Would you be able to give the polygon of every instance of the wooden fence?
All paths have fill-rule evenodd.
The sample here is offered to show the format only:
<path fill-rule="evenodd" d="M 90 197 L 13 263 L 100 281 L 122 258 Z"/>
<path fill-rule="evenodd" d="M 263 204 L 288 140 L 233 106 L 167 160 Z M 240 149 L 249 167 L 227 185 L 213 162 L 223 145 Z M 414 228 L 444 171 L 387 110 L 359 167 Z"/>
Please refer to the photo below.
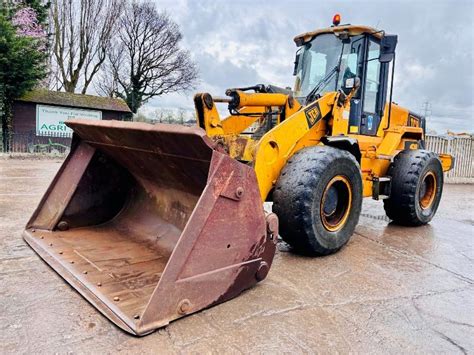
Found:
<path fill-rule="evenodd" d="M 453 183 L 474 183 L 474 146 L 472 137 L 449 137 L 426 135 L 426 149 L 438 153 L 445 153 L 450 154 L 455 157 L 454 168 L 445 175 L 446 182 Z"/>

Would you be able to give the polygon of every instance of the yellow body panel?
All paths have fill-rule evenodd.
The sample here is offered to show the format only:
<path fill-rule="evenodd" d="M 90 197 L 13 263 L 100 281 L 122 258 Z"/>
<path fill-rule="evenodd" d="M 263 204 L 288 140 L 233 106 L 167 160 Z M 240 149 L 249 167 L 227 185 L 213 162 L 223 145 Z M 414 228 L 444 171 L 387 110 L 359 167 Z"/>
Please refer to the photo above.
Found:
<path fill-rule="evenodd" d="M 268 194 L 274 186 L 280 174 L 288 159 L 298 150 L 306 146 L 318 144 L 322 136 L 324 136 L 326 129 L 326 123 L 322 118 L 327 115 L 331 111 L 335 98 L 336 92 L 325 96 L 318 100 L 321 118 L 311 127 L 309 125 L 305 110 L 301 110 L 295 113 L 276 126 L 264 135 L 255 149 L 254 167 L 259 185 L 262 200 L 265 200 Z"/>
<path fill-rule="evenodd" d="M 442 164 L 442 168 L 444 172 L 446 172 L 452 169 L 454 165 L 454 157 L 448 154 L 439 154 L 439 158 L 440 158 Z"/>
<path fill-rule="evenodd" d="M 232 134 L 240 134 L 256 121 L 260 117 L 256 116 L 229 116 L 229 117 L 221 121 L 221 125 L 223 130 L 227 135 Z M 262 114 L 266 111 L 266 107 L 263 106 L 259 107 L 244 107 L 239 111 L 242 113 L 258 113 Z"/>

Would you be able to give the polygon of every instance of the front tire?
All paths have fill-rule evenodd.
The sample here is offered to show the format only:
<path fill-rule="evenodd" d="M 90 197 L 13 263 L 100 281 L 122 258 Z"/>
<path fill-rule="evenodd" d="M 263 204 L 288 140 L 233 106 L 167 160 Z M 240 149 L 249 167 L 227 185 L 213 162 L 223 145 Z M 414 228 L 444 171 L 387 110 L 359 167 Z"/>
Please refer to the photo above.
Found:
<path fill-rule="evenodd" d="M 389 169 L 388 174 L 391 178 L 391 189 L 390 198 L 384 200 L 384 206 L 387 216 L 397 224 L 409 226 L 417 226 L 426 224 L 431 221 L 435 214 L 440 203 L 443 187 L 443 174 L 441 162 L 435 153 L 424 150 L 402 150 L 394 159 Z"/>
<path fill-rule="evenodd" d="M 354 231 L 360 215 L 362 200 L 362 181 L 359 165 L 353 155 L 346 151 L 326 146 L 313 146 L 301 150 L 291 157 L 282 171 L 273 195 L 274 202 L 273 210 L 279 217 L 281 237 L 297 251 L 304 254 L 315 255 L 327 255 L 336 252 L 348 242 Z"/>

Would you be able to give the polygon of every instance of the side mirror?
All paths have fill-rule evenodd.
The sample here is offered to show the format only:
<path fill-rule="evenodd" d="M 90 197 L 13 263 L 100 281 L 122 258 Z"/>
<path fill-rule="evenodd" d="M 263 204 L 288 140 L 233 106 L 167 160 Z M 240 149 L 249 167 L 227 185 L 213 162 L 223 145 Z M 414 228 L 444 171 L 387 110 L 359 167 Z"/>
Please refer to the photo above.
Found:
<path fill-rule="evenodd" d="M 299 50 L 296 54 L 294 64 L 293 76 L 297 75 L 298 65 L 300 57 L 300 52 Z"/>
<path fill-rule="evenodd" d="M 383 35 L 385 36 L 381 39 L 380 48 L 380 52 L 379 61 L 382 63 L 388 63 L 392 61 L 395 55 L 395 50 L 397 43 L 398 39 L 398 35 Z"/>
<path fill-rule="evenodd" d="M 344 94 L 347 95 L 351 94 L 352 91 L 354 96 L 357 91 L 357 90 L 360 86 L 361 81 L 359 77 L 355 76 L 356 77 L 351 77 L 344 80 L 341 88 Z"/>
<path fill-rule="evenodd" d="M 360 86 L 360 78 L 358 77 L 351 77 L 353 78 L 348 78 L 346 79 L 344 84 L 344 88 L 347 89 L 359 88 Z"/>

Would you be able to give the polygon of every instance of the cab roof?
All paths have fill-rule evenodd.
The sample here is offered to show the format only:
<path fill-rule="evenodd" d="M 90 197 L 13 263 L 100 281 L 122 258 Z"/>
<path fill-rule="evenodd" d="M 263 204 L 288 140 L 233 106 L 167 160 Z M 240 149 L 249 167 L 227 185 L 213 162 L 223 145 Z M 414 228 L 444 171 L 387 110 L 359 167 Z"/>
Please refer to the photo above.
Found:
<path fill-rule="evenodd" d="M 354 36 L 366 33 L 371 34 L 375 37 L 379 39 L 383 38 L 384 31 L 373 28 L 368 26 L 358 25 L 342 25 L 338 26 L 332 26 L 328 28 L 319 29 L 301 34 L 295 37 L 294 40 L 297 46 L 300 46 L 310 40 L 314 37 L 321 34 L 328 33 L 334 33 L 347 32 L 350 36 Z"/>

